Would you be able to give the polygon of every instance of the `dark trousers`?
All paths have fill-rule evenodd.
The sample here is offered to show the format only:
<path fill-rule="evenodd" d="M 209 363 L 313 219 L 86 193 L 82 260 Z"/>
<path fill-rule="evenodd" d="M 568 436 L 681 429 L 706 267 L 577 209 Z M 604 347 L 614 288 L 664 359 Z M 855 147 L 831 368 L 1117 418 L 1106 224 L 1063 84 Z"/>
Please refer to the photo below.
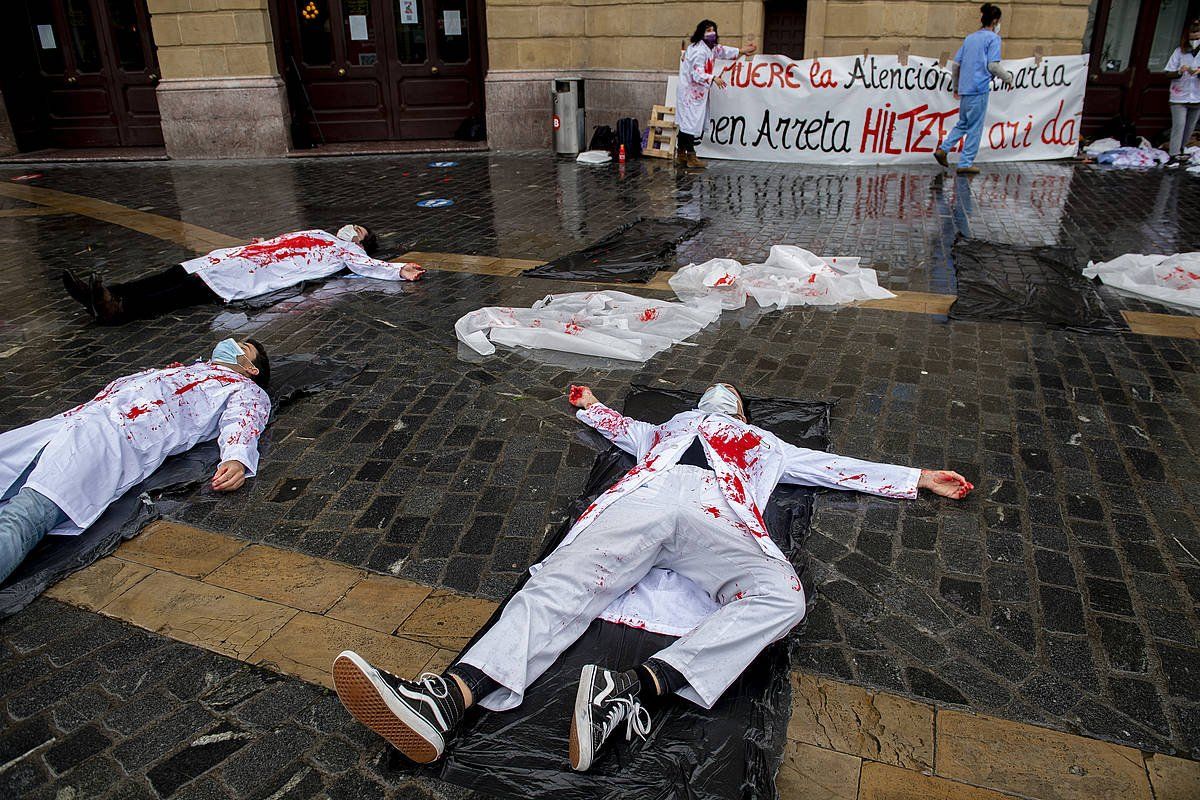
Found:
<path fill-rule="evenodd" d="M 680 131 L 678 135 L 677 143 L 679 151 L 685 153 L 694 153 L 696 145 L 700 138 L 684 132 Z"/>
<path fill-rule="evenodd" d="M 187 273 L 183 266 L 175 265 L 163 271 L 130 281 L 111 285 L 109 290 L 122 300 L 125 313 L 129 318 L 141 318 L 157 316 L 183 307 L 220 302 L 220 297 L 208 287 L 199 276 Z"/>

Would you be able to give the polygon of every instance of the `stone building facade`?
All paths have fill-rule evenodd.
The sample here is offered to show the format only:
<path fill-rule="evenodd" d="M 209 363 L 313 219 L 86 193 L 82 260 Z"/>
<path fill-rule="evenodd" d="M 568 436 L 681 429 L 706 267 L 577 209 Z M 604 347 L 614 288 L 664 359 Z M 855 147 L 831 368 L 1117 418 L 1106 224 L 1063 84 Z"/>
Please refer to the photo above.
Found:
<path fill-rule="evenodd" d="M 0 107 L 0 146 L 25 148 L 161 143 L 172 158 L 283 156 L 305 136 L 320 141 L 452 138 L 459 117 L 484 120 L 492 149 L 537 148 L 550 146 L 550 84 L 555 76 L 580 75 L 586 80 L 587 125 L 610 124 L 623 115 L 645 119 L 652 105 L 663 100 L 666 78 L 676 70 L 680 45 L 702 17 L 718 21 L 723 41 L 736 46 L 749 42 L 796 57 L 896 52 L 903 45 L 913 54 L 936 56 L 954 52 L 963 36 L 978 27 L 978 3 L 952 0 L 641 0 L 99 0 L 78 0 L 69 7 L 90 6 L 101 40 L 110 33 L 118 44 L 140 34 L 146 50 L 140 72 L 129 71 L 117 46 L 99 48 L 116 66 L 88 73 L 88 53 L 77 53 L 47 72 L 18 64 L 23 55 L 9 55 L 2 76 L 6 107 Z M 1002 3 L 1005 57 L 1080 53 L 1134 19 L 1148 42 L 1160 3 L 1117 0 L 1017 0 Z M 107 79 L 116 118 L 125 113 L 124 127 L 111 135 L 82 124 L 39 137 L 28 94 L 35 90 L 67 97 L 72 87 Z M 28 10 L 27 24 L 15 26 L 18 43 L 39 59 L 49 50 L 38 10 Z M 124 111 L 116 106 L 131 85 L 143 99 Z M 65 0 L 23 0 L 27 9 L 65 5 Z M 68 30 L 48 41 L 69 50 Z M 321 64 L 310 64 L 312 47 L 322 51 Z M 1111 102 L 1130 103 L 1129 92 Z"/>

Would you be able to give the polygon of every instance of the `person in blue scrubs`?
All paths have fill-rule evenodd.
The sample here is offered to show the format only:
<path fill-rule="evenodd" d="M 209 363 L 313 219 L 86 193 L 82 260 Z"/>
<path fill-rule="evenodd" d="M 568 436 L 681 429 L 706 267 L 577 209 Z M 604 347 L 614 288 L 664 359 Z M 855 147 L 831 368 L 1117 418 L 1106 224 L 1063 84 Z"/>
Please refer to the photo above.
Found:
<path fill-rule="evenodd" d="M 951 68 L 956 98 L 960 99 L 959 116 L 955 126 L 934 152 L 935 159 L 943 167 L 949 167 L 947 154 L 963 138 L 963 148 L 957 167 L 958 174 L 976 174 L 980 171 L 973 164 L 979 148 L 993 76 L 998 77 L 1009 86 L 1013 86 L 1013 75 L 1001 67 L 1001 39 L 999 35 L 1001 11 L 996 5 L 985 3 L 981 6 L 981 28 L 966 37 L 954 57 Z"/>

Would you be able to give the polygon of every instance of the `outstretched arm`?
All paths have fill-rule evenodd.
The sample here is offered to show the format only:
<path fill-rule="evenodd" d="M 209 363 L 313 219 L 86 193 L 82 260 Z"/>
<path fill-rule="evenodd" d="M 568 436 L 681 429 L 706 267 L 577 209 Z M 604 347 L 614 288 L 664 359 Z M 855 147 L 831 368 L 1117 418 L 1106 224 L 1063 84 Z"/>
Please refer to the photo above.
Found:
<path fill-rule="evenodd" d="M 401 280 L 414 281 L 419 279 L 426 271 L 419 265 L 414 263 L 399 263 L 384 261 L 372 258 L 356 248 L 344 247 L 342 255 L 345 266 L 356 274 L 370 278 L 385 280 Z"/>
<path fill-rule="evenodd" d="M 232 491 L 241 487 L 247 478 L 256 474 L 259 457 L 257 446 L 259 437 L 266 425 L 270 414 L 270 401 L 261 389 L 254 387 L 237 392 L 229 399 L 218 423 L 218 444 L 221 456 L 221 463 L 213 477 L 212 488 L 217 491 Z"/>
<path fill-rule="evenodd" d="M 643 451 L 649 449 L 655 426 L 650 424 L 627 417 L 599 402 L 589 387 L 571 385 L 568 399 L 570 404 L 580 409 L 576 414 L 579 420 L 594 428 L 615 445 L 636 457 Z"/>
<path fill-rule="evenodd" d="M 826 487 L 834 489 L 853 490 L 895 498 L 916 498 L 919 489 L 923 488 L 943 496 L 961 499 L 975 487 L 956 472 L 941 470 L 927 470 L 872 462 L 798 447 L 785 443 L 785 471 L 781 481 Z"/>

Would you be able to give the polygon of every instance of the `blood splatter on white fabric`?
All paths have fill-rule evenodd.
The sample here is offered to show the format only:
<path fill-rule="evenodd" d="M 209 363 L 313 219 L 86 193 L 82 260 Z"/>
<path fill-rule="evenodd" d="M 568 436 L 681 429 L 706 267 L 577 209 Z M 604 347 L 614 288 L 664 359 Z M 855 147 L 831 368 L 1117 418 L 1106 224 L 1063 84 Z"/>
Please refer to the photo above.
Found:
<path fill-rule="evenodd" d="M 1125 254 L 1106 262 L 1091 262 L 1083 271 L 1084 277 L 1098 278 L 1105 284 L 1147 298 L 1177 305 L 1200 309 L 1200 251 L 1168 255 Z"/>

